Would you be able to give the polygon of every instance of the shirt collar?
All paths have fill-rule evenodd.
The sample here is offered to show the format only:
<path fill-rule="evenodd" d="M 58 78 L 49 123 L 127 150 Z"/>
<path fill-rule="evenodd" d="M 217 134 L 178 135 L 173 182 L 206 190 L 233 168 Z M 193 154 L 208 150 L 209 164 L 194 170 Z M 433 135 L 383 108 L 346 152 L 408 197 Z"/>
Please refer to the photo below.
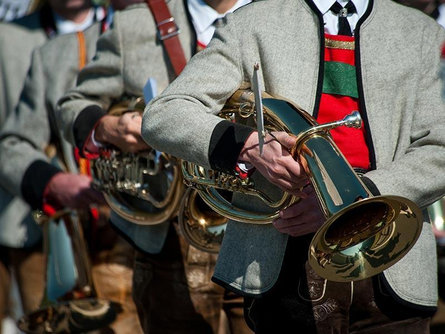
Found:
<path fill-rule="evenodd" d="M 322 14 L 323 15 L 327 13 L 336 0 L 312 0 Z M 365 12 L 368 6 L 369 0 L 354 0 L 352 1 L 357 9 L 357 13 L 360 18 Z M 346 3 L 350 0 L 338 0 L 338 1 L 342 6 L 346 5 Z"/>
<path fill-rule="evenodd" d="M 232 12 L 242 6 L 247 4 L 251 2 L 251 0 L 238 0 L 234 6 L 224 14 L 220 14 L 212 8 L 206 4 L 204 0 L 188 0 L 187 2 L 189 11 L 191 16 L 193 20 L 194 26 L 198 34 L 203 32 L 210 27 L 217 18 L 224 17 L 226 13 Z"/>
<path fill-rule="evenodd" d="M 86 17 L 83 22 L 77 23 L 66 19 L 62 17 L 55 13 L 54 14 L 55 26 L 56 24 L 58 34 L 62 34 L 71 33 L 84 30 L 90 26 L 97 21 L 101 21 L 105 16 L 105 10 L 101 7 L 92 7 L 89 11 Z"/>

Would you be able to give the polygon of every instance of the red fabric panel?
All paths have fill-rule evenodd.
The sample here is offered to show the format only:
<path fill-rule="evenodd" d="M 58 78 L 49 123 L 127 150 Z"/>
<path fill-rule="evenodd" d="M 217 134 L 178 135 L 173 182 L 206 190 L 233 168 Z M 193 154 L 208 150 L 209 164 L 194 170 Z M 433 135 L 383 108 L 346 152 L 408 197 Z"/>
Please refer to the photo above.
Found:
<path fill-rule="evenodd" d="M 365 139 L 365 130 L 363 126 L 359 129 L 341 127 L 331 130 L 331 134 L 335 143 L 348 161 L 353 167 L 367 169 L 370 167 L 369 152 Z M 322 124 L 342 119 L 353 111 L 358 109 L 358 100 L 351 97 L 338 95 L 322 94 L 317 120 L 318 123 Z M 346 63 L 355 66 L 354 50 L 327 47 L 325 50 L 325 61 L 334 61 Z M 327 38 L 339 41 L 354 41 L 354 37 L 331 35 L 326 35 Z"/>

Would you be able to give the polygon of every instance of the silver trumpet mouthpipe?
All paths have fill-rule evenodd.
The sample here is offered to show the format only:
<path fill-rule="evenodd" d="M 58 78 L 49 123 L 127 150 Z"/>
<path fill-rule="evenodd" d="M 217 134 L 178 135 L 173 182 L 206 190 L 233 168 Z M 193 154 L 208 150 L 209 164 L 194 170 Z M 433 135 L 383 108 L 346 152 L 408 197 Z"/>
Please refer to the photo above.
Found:
<path fill-rule="evenodd" d="M 313 136 L 322 133 L 326 133 L 332 129 L 342 126 L 344 126 L 356 128 L 360 128 L 362 124 L 362 120 L 359 111 L 352 111 L 349 115 L 345 116 L 342 120 L 338 120 L 333 122 L 317 125 L 310 128 L 298 134 L 296 142 L 294 146 L 291 151 L 293 156 L 296 152 L 298 154 L 306 141 Z"/>
<path fill-rule="evenodd" d="M 360 128 L 362 124 L 362 120 L 359 112 L 358 111 L 354 111 L 347 115 L 343 118 L 344 119 L 316 126 L 310 129 L 312 133 L 313 132 L 319 132 L 321 131 L 326 132 L 330 130 L 338 127 L 343 126 L 354 128 Z"/>

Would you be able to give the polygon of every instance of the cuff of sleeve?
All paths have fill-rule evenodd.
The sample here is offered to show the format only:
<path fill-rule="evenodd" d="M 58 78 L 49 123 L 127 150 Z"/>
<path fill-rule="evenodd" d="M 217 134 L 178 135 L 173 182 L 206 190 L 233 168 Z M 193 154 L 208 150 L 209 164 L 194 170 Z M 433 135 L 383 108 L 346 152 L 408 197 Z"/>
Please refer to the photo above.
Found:
<path fill-rule="evenodd" d="M 233 174 L 234 170 L 236 166 L 238 157 L 242 149 L 247 138 L 255 129 L 247 126 L 224 120 L 217 124 L 212 134 L 209 149 L 209 161 L 212 168 L 213 169 Z"/>
<path fill-rule="evenodd" d="M 365 176 L 361 175 L 363 176 L 360 176 L 361 181 L 362 181 L 372 194 L 372 195 L 376 196 L 380 195 L 380 192 L 377 187 L 370 179 Z"/>
<path fill-rule="evenodd" d="M 101 147 L 102 148 L 106 146 L 102 144 L 94 139 L 96 126 L 97 126 L 97 122 L 88 138 L 86 140 L 82 150 L 81 157 L 89 159 L 94 159 L 98 157 L 100 152 Z"/>
<path fill-rule="evenodd" d="M 104 147 L 106 146 L 100 142 L 96 140 L 95 139 L 95 135 L 96 125 L 92 131 L 90 138 L 92 144 L 96 149 L 97 150 Z"/>
<path fill-rule="evenodd" d="M 48 183 L 53 176 L 58 173 L 62 172 L 60 169 L 52 165 L 47 162 L 41 160 L 37 160 L 30 165 L 26 171 L 22 180 L 21 187 L 22 196 L 26 202 L 30 205 L 32 209 L 41 209 L 43 205 L 43 200 L 45 189 Z"/>
<path fill-rule="evenodd" d="M 92 132 L 100 118 L 106 114 L 103 109 L 96 105 L 91 105 L 82 110 L 77 117 L 74 123 L 73 127 L 73 131 L 75 143 L 76 146 L 79 150 L 80 154 L 84 156 L 84 147 L 86 143 L 90 138 Z"/>

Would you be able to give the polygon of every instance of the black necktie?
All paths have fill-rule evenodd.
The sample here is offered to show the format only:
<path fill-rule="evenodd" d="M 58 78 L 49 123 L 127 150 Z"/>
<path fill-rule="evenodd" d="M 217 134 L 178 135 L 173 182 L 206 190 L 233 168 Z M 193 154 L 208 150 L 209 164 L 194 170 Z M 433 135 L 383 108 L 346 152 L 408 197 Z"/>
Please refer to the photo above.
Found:
<path fill-rule="evenodd" d="M 351 28 L 347 19 L 348 14 L 355 13 L 356 13 L 356 9 L 354 5 L 350 0 L 345 6 L 346 7 L 343 7 L 337 2 L 334 3 L 330 9 L 330 10 L 338 16 L 339 28 L 338 34 L 343 35 L 352 36 Z"/>

